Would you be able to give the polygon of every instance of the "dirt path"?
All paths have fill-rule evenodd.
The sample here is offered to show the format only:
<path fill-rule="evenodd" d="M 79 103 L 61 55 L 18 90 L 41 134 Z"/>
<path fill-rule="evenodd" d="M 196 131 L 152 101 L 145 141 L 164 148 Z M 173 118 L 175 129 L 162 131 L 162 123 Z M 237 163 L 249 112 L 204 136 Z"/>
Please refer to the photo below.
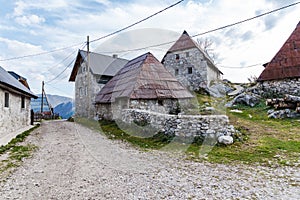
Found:
<path fill-rule="evenodd" d="M 4 182 L 0 183 L 0 199 L 101 199 L 300 199 L 300 175 L 299 168 L 293 168 L 289 167 L 272 169 L 271 168 L 242 166 L 218 165 L 206 163 L 197 163 L 156 151 L 152 152 L 141 152 L 125 144 L 107 139 L 99 133 L 86 128 L 78 124 L 64 121 L 44 122 L 40 128 L 34 131 L 32 135 L 28 137 L 28 142 L 35 144 L 39 147 L 32 158 L 28 159 Z"/>

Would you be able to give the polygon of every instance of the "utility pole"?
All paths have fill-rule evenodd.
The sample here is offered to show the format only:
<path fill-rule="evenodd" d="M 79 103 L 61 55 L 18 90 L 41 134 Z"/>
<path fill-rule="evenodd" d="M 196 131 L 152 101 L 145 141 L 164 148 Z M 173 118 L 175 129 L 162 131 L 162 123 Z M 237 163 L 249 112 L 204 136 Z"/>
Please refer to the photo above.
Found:
<path fill-rule="evenodd" d="M 87 92 L 88 108 L 87 107 L 88 111 L 87 114 L 88 116 L 86 117 L 90 118 L 90 109 L 91 99 L 90 94 L 91 96 L 90 92 L 91 94 L 90 83 L 90 57 L 89 42 L 89 36 L 87 36 L 87 83 L 88 81 L 86 92 Z"/>
<path fill-rule="evenodd" d="M 44 93 L 44 81 L 42 81 L 42 93 L 41 106 L 41 113 L 43 113 L 43 107 Z"/>

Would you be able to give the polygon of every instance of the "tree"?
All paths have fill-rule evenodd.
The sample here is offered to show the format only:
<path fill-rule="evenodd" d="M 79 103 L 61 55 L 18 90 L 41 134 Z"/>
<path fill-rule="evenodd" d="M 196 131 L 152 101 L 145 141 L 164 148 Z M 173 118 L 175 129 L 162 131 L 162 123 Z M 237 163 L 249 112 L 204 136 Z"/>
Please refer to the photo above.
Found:
<path fill-rule="evenodd" d="M 209 38 L 198 38 L 197 41 L 198 44 L 203 51 L 210 57 L 214 64 L 215 63 L 216 65 L 216 61 L 218 60 L 219 55 L 215 52 L 214 47 L 214 42 Z"/>

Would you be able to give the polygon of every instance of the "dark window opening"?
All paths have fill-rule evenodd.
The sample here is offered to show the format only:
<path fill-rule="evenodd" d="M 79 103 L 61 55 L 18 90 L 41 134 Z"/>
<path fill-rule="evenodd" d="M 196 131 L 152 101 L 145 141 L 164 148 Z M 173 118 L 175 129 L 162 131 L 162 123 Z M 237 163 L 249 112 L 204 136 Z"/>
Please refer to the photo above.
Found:
<path fill-rule="evenodd" d="M 189 57 L 190 56 L 189 52 L 186 52 L 186 57 Z"/>
<path fill-rule="evenodd" d="M 297 46 L 295 41 L 293 41 L 293 45 L 294 49 L 297 49 Z"/>
<path fill-rule="evenodd" d="M 159 99 L 158 101 L 158 105 L 163 106 L 163 100 Z"/>
<path fill-rule="evenodd" d="M 5 105 L 3 106 L 8 107 L 9 107 L 9 93 L 5 92 Z"/>
<path fill-rule="evenodd" d="M 179 58 L 179 54 L 176 54 L 175 57 L 177 61 Z"/>
<path fill-rule="evenodd" d="M 24 109 L 25 107 L 25 97 L 23 95 L 21 98 L 21 108 Z"/>
<path fill-rule="evenodd" d="M 192 74 L 193 72 L 192 67 L 188 67 L 188 74 Z"/>
<path fill-rule="evenodd" d="M 103 75 L 103 77 L 102 75 L 98 81 L 99 84 L 106 84 L 111 78 L 112 80 L 112 76 L 107 76 Z"/>
<path fill-rule="evenodd" d="M 179 73 L 179 69 L 175 69 L 175 75 L 176 77 Z"/>

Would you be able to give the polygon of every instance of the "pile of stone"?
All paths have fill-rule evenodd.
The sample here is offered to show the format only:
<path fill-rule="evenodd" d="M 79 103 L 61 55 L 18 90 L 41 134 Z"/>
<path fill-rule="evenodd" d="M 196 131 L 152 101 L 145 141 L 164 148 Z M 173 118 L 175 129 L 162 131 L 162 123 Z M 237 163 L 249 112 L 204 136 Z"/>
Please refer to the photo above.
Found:
<path fill-rule="evenodd" d="M 274 109 L 268 111 L 268 117 L 271 118 L 295 118 L 300 117 L 300 97 L 287 94 L 283 96 L 285 97 L 283 98 L 266 99 L 266 105 L 269 106 L 273 107 Z"/>

